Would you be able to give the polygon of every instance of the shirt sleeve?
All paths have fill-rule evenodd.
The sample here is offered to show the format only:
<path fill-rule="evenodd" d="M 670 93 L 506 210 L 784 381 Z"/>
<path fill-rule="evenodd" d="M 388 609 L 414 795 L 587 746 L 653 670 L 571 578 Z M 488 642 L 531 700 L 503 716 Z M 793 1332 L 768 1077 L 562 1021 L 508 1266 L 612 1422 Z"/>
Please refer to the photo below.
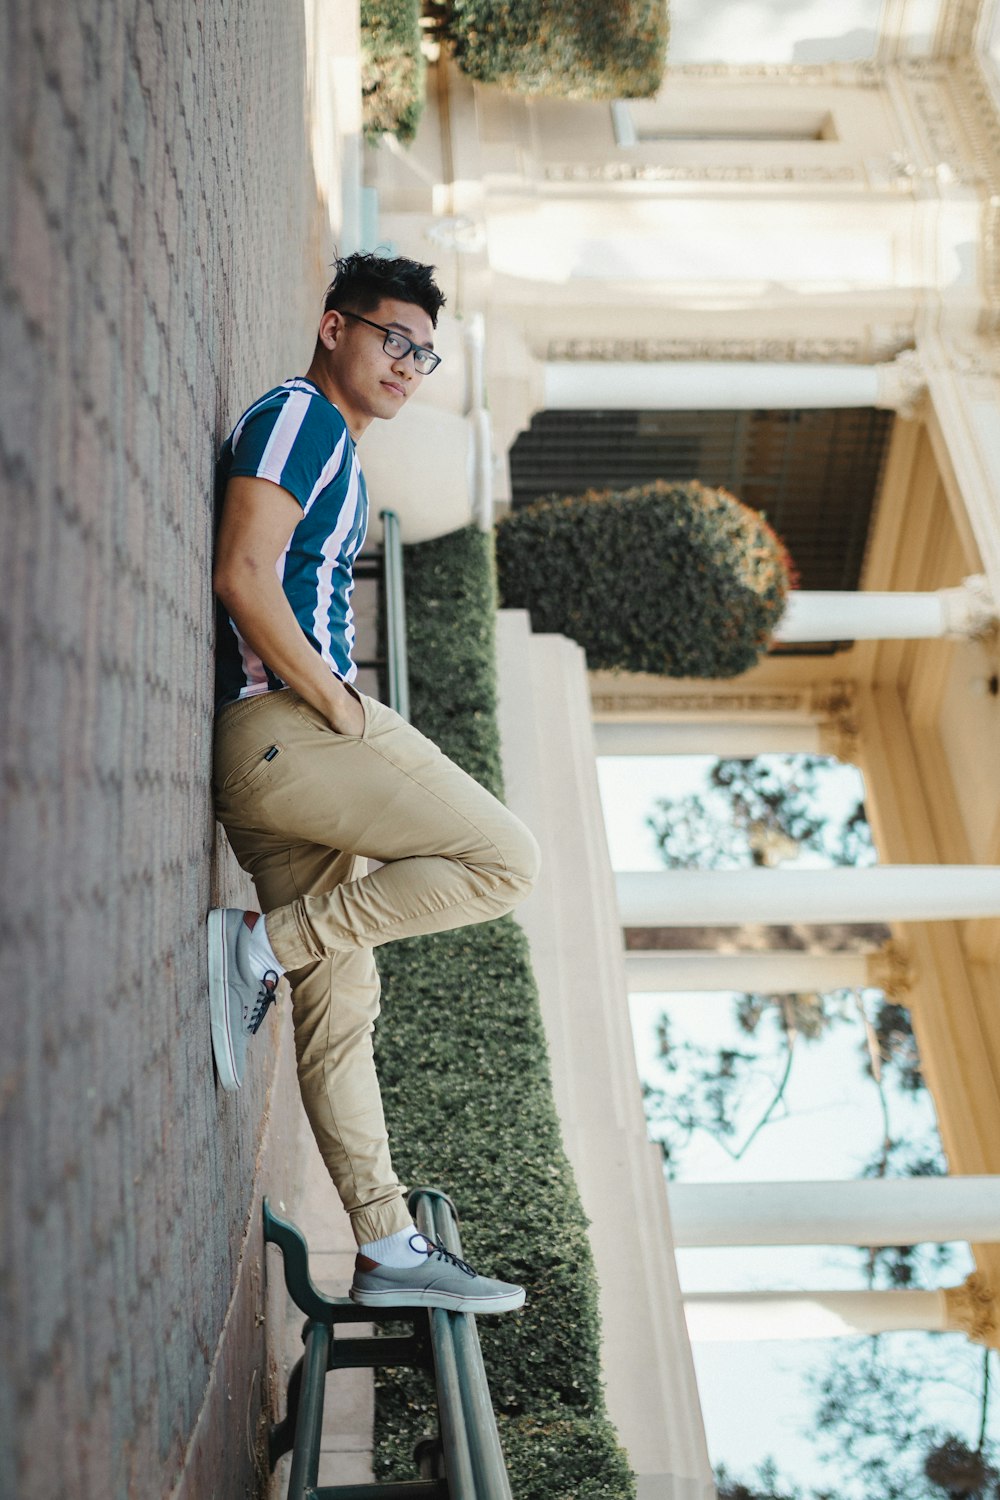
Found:
<path fill-rule="evenodd" d="M 346 423 L 335 407 L 306 391 L 294 390 L 253 410 L 244 421 L 234 451 L 228 477 L 240 475 L 267 479 L 290 492 L 305 511 L 313 497 L 334 480 L 351 455 Z"/>

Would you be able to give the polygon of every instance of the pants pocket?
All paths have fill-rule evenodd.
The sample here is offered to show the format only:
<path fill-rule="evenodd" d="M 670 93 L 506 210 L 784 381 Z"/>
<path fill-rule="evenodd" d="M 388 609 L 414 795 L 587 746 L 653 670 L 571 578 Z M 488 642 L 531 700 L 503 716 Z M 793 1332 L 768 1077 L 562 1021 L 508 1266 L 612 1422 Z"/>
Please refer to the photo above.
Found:
<path fill-rule="evenodd" d="M 270 775 L 273 764 L 283 750 L 283 746 L 277 742 L 256 747 L 250 754 L 246 755 L 229 770 L 221 784 L 216 783 L 216 796 L 230 798 L 243 793 L 261 783 Z"/>

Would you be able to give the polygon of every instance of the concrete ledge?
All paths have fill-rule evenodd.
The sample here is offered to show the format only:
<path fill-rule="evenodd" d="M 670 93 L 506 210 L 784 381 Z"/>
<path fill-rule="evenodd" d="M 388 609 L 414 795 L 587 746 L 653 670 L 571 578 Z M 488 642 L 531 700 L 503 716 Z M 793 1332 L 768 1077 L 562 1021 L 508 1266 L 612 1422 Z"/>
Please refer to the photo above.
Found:
<path fill-rule="evenodd" d="M 715 1494 L 672 1244 L 667 1196 L 657 1150 L 648 1140 L 630 1030 L 622 937 L 598 787 L 588 684 L 583 651 L 563 637 L 532 635 L 526 613 L 506 610 L 498 618 L 499 719 L 508 802 L 537 835 L 543 852 L 540 884 L 517 912 L 529 940 L 552 1061 L 555 1098 L 567 1149 L 591 1225 L 590 1236 L 600 1287 L 604 1370 L 609 1411 L 639 1479 L 641 1500 L 705 1500 Z"/>

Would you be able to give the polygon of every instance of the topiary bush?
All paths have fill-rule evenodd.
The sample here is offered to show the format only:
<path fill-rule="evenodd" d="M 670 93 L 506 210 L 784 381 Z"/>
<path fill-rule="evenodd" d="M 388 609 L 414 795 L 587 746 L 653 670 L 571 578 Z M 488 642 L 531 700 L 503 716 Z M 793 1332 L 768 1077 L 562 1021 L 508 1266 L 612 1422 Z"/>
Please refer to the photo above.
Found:
<path fill-rule="evenodd" d="M 543 499 L 503 519 L 497 526 L 497 561 L 502 605 L 530 610 L 534 631 L 562 633 L 583 646 L 591 669 L 624 669 L 678 677 L 725 678 L 748 670 L 764 652 L 783 610 L 793 574 L 787 551 L 761 515 L 722 490 L 690 483 L 656 482 L 620 492 L 589 492 L 580 497 Z"/>
<path fill-rule="evenodd" d="M 520 1313 L 478 1320 L 478 1331 L 514 1492 L 520 1500 L 630 1500 L 635 1481 L 606 1414 L 600 1372 L 597 1288 L 584 1217 L 555 1112 L 544 1032 L 526 940 L 512 917 L 495 922 L 387 945 L 376 950 L 387 1023 L 376 1031 L 377 1060 L 395 1164 L 403 1181 L 439 1186 L 452 1196 L 462 1216 L 462 1248 L 474 1265 L 528 1287 L 527 1305 Z M 407 623 L 412 720 L 455 761 L 498 795 L 502 794 L 496 700 L 492 539 L 471 528 L 405 550 Z M 402 1369 L 378 1372 L 376 1391 L 375 1469 L 378 1479 L 414 1479 L 413 1447 L 436 1426 L 435 1396 L 426 1373 Z"/>
<path fill-rule="evenodd" d="M 668 27 L 666 0 L 619 0 L 610 6 L 601 0 L 453 0 L 445 13 L 444 32 L 451 39 L 457 63 L 472 77 L 521 94 L 545 94 L 579 99 L 648 97 L 656 94 L 662 81 L 666 58 Z"/>
<path fill-rule="evenodd" d="M 425 61 L 421 49 L 420 0 L 360 0 L 363 125 L 366 138 L 373 140 L 383 133 L 391 133 L 403 141 L 412 140 L 425 103 Z"/>

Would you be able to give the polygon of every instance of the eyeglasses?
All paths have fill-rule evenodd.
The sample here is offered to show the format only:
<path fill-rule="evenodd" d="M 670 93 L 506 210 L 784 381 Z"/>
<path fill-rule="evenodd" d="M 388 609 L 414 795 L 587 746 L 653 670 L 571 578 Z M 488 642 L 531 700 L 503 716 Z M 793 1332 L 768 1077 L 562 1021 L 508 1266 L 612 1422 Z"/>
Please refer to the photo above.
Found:
<path fill-rule="evenodd" d="M 416 371 L 423 375 L 431 374 L 441 362 L 441 357 L 428 348 L 420 346 L 397 331 L 378 324 L 353 312 L 343 311 L 342 316 L 352 318 L 384 333 L 383 350 L 396 359 L 404 359 L 412 350 L 414 355 L 414 366 Z"/>

